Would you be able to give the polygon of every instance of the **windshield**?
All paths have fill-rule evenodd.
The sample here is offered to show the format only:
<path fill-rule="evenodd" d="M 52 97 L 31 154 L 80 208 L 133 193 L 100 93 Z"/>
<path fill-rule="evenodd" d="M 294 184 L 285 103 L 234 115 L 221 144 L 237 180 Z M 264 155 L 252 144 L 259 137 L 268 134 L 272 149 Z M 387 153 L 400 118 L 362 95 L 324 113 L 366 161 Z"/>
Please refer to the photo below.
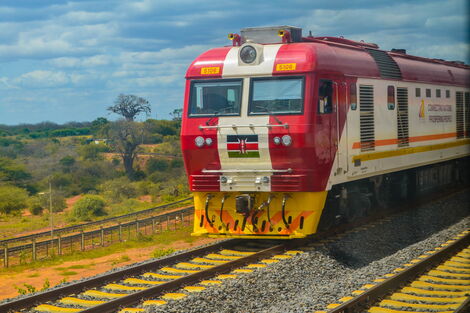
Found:
<path fill-rule="evenodd" d="M 303 112 L 303 77 L 290 77 L 286 78 L 275 77 L 273 78 L 252 79 L 249 114 L 298 114 Z"/>
<path fill-rule="evenodd" d="M 200 81 L 194 81 L 191 85 L 189 116 L 209 116 L 240 115 L 240 110 L 242 83 L 241 78 L 236 80 L 222 80 Z"/>

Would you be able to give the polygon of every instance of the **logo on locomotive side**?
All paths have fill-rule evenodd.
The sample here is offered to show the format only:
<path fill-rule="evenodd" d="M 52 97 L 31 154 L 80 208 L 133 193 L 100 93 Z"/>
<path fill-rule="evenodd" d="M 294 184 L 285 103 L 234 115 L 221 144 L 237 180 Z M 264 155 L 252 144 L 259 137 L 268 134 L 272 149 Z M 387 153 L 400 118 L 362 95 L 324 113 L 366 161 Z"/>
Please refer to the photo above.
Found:
<path fill-rule="evenodd" d="M 258 143 L 258 135 L 227 135 L 227 149 L 229 158 L 260 158 Z"/>

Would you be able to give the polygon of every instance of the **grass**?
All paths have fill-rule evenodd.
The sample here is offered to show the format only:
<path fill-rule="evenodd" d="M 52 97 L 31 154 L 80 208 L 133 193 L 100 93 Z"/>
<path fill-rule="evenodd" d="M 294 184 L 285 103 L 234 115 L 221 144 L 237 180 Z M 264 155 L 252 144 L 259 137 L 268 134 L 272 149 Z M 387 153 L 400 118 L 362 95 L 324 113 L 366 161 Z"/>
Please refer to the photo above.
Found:
<path fill-rule="evenodd" d="M 65 276 L 70 276 L 75 275 L 78 273 L 74 271 L 65 271 L 61 273 L 60 274 L 60 275 Z"/>
<path fill-rule="evenodd" d="M 88 268 L 92 266 L 91 264 L 87 265 L 83 265 L 77 264 L 78 265 L 73 265 L 68 267 L 68 269 L 84 269 Z"/>
<path fill-rule="evenodd" d="M 102 247 L 86 251 L 76 251 L 72 254 L 59 256 L 57 255 L 48 259 L 39 260 L 35 262 L 30 262 L 26 264 L 18 265 L 7 268 L 0 268 L 0 274 L 17 273 L 30 269 L 42 269 L 40 268 L 59 266 L 54 268 L 59 271 L 70 272 L 69 269 L 78 269 L 76 264 L 69 267 L 60 267 L 60 264 L 71 261 L 87 260 L 91 260 L 112 254 L 126 251 L 127 249 L 138 248 L 144 248 L 157 245 L 161 246 L 168 245 L 176 241 L 182 240 L 188 243 L 194 242 L 197 238 L 189 236 L 192 230 L 192 226 L 186 226 L 174 231 L 164 231 L 161 233 L 150 236 L 145 236 L 143 235 L 135 239 L 113 244 L 106 247 Z M 89 266 L 93 266 L 93 262 L 90 262 Z"/>
<path fill-rule="evenodd" d="M 118 258 L 114 260 L 112 260 L 111 264 L 114 265 L 125 262 L 130 261 L 130 257 L 126 255 L 123 255 Z"/>
<path fill-rule="evenodd" d="M 34 273 L 27 276 L 27 277 L 31 278 L 38 277 L 41 275 L 38 273 Z"/>
<path fill-rule="evenodd" d="M 156 249 L 152 254 L 153 257 L 156 258 L 162 257 L 170 254 L 176 251 L 172 248 L 167 248 L 169 249 Z"/>

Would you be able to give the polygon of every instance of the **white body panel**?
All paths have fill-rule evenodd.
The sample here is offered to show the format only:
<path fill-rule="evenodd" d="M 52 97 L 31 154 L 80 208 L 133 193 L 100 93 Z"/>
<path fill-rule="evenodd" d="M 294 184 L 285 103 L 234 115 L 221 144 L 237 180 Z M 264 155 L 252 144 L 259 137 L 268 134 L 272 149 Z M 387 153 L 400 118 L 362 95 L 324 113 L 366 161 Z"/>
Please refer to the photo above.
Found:
<path fill-rule="evenodd" d="M 405 169 L 444 161 L 470 155 L 470 149 L 469 138 L 456 139 L 456 92 L 469 92 L 468 88 L 450 86 L 446 85 L 433 85 L 420 83 L 359 78 L 356 83 L 357 89 L 357 109 L 348 111 L 346 123 L 342 132 L 340 142 L 338 146 L 340 150 L 336 155 L 347 155 L 347 169 L 338 169 L 339 160 L 336 160 L 331 171 L 328 187 L 329 190 L 332 185 Z M 369 85 L 374 87 L 374 128 L 376 145 L 374 151 L 362 151 L 358 144 L 360 140 L 360 98 L 359 89 L 360 85 Z M 408 87 L 408 109 L 409 145 L 405 147 L 399 147 L 396 142 L 397 136 L 397 87 Z M 395 108 L 391 111 L 387 106 L 387 86 L 395 86 Z M 361 161 L 360 165 L 354 163 L 353 158 L 359 156 L 373 154 L 379 152 L 385 152 L 372 160 Z M 440 149 L 432 149 L 428 151 L 423 151 L 425 147 L 442 144 Z M 402 149 L 408 149 L 406 153 L 399 155 L 393 152 Z M 461 141 L 467 143 L 460 145 L 445 145 Z M 416 88 L 421 88 L 421 96 L 416 96 Z M 431 97 L 426 97 L 426 89 L 431 89 Z M 436 89 L 441 89 L 441 97 L 436 97 Z M 450 90 L 450 98 L 446 98 L 446 90 Z M 424 104 L 424 117 L 421 111 Z"/>

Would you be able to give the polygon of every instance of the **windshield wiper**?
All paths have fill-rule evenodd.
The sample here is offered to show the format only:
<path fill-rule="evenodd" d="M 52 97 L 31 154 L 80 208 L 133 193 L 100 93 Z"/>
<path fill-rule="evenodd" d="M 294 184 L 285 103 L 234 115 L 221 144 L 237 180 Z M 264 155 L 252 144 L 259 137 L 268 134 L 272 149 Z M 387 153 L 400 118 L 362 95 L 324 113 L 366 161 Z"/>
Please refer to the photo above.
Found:
<path fill-rule="evenodd" d="M 229 106 L 225 107 L 224 107 L 219 110 L 214 112 L 212 116 L 206 121 L 206 126 L 209 126 L 210 122 L 217 117 L 221 115 L 220 114 L 225 112 L 225 111 L 229 109 L 233 109 L 233 107 Z"/>
<path fill-rule="evenodd" d="M 268 114 L 269 115 L 273 117 L 276 121 L 279 124 L 283 124 L 283 122 L 273 113 L 275 112 L 273 112 L 266 107 L 264 106 L 256 106 L 256 108 L 260 108 L 265 110 Z"/>

